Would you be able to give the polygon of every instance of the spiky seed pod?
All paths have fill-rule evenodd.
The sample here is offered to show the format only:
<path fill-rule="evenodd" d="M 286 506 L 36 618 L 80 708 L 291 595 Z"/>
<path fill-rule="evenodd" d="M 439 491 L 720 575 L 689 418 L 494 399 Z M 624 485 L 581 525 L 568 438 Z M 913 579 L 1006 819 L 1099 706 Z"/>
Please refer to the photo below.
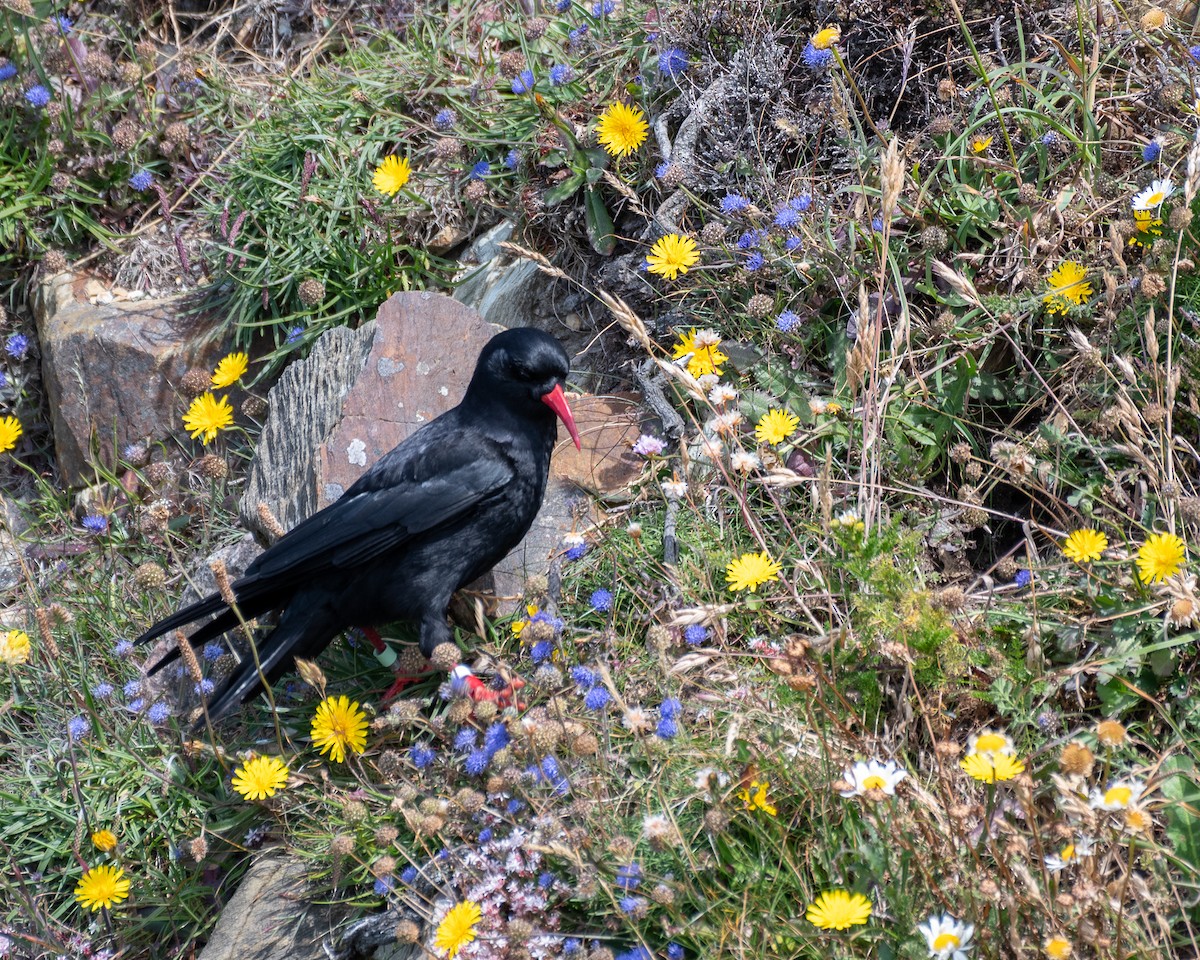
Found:
<path fill-rule="evenodd" d="M 1036 185 L 1031 182 L 1026 182 L 1021 184 L 1018 190 L 1018 198 L 1020 202 L 1027 205 L 1031 205 L 1039 201 L 1040 197 Z"/>
<path fill-rule="evenodd" d="M 548 19 L 541 17 L 533 17 L 525 22 L 525 35 L 528 40 L 535 40 L 541 38 L 547 31 L 549 24 Z"/>
<path fill-rule="evenodd" d="M 398 837 L 398 831 L 393 825 L 385 825 L 376 829 L 374 836 L 376 843 L 380 846 L 385 848 L 392 844 Z"/>
<path fill-rule="evenodd" d="M 675 163 L 669 163 L 663 172 L 660 178 L 663 185 L 668 189 L 674 189 L 680 185 L 685 179 L 685 170 L 682 165 Z"/>
<path fill-rule="evenodd" d="M 380 857 L 372 863 L 369 869 L 372 875 L 378 878 L 388 877 L 395 873 L 396 865 L 396 860 L 388 854 Z"/>
<path fill-rule="evenodd" d="M 230 653 L 224 653 L 214 662 L 211 673 L 212 679 L 219 680 L 228 677 L 239 664 L 238 660 Z"/>
<path fill-rule="evenodd" d="M 512 750 L 508 747 L 504 747 L 493 754 L 493 761 L 498 764 L 506 764 L 511 760 L 512 754 Z"/>
<path fill-rule="evenodd" d="M 425 797 L 418 806 L 418 809 L 421 814 L 426 816 L 435 814 L 440 811 L 440 805 L 437 799 L 432 797 Z"/>
<path fill-rule="evenodd" d="M 355 843 L 353 836 L 346 834 L 337 834 L 330 841 L 330 852 L 331 856 L 338 858 L 345 857 L 354 851 Z"/>
<path fill-rule="evenodd" d="M 594 872 L 589 871 L 581 871 L 576 881 L 575 894 L 578 899 L 588 900 L 595 896 L 599 890 L 598 880 Z M 578 847 L 586 845 L 572 840 L 572 845 Z M 588 960 L 592 960 L 594 954 L 590 954 Z"/>
<path fill-rule="evenodd" d="M 57 138 L 52 138 L 47 144 L 47 153 L 56 157 L 61 156 L 65 150 L 65 145 L 61 139 Z"/>
<path fill-rule="evenodd" d="M 1004 581 L 1011 581 L 1016 575 L 1018 568 L 1016 561 L 1011 557 L 1006 557 L 997 563 L 995 570 L 997 577 Z"/>
<path fill-rule="evenodd" d="M 464 198 L 471 203 L 478 204 L 484 201 L 488 195 L 488 185 L 481 180 L 473 180 L 467 184 L 464 190 Z"/>
<path fill-rule="evenodd" d="M 527 66 L 526 56 L 520 50 L 513 50 L 505 53 L 500 57 L 499 68 L 502 76 L 510 80 L 515 79 Z"/>
<path fill-rule="evenodd" d="M 197 472 L 203 477 L 210 480 L 223 480 L 229 476 L 229 468 L 227 462 L 215 454 L 210 453 L 202 457 L 196 464 Z"/>
<path fill-rule="evenodd" d="M 324 302 L 326 295 L 326 287 L 321 281 L 314 278 L 308 278 L 300 283 L 297 290 L 298 297 L 302 305 L 309 308 L 314 307 Z"/>
<path fill-rule="evenodd" d="M 519 918 L 515 918 L 508 921 L 505 928 L 505 932 L 510 944 L 522 945 L 527 943 L 533 932 L 533 926 L 529 921 Z"/>
<path fill-rule="evenodd" d="M 468 814 L 473 814 L 482 809 L 486 801 L 484 795 L 471 788 L 464 787 L 459 790 L 455 797 L 455 802 Z"/>
<path fill-rule="evenodd" d="M 166 583 L 166 575 L 164 569 L 158 564 L 154 562 L 147 562 L 138 566 L 134 571 L 133 580 L 136 587 L 144 591 L 158 590 Z"/>
<path fill-rule="evenodd" d="M 774 308 L 774 298 L 768 295 L 759 293 L 751 296 L 747 302 L 746 310 L 748 315 L 753 318 L 758 319 L 764 318 L 772 312 Z"/>
<path fill-rule="evenodd" d="M 439 832 L 445 824 L 445 819 L 437 815 L 429 815 L 422 818 L 418 825 L 419 832 L 426 835 L 433 835 Z"/>
<path fill-rule="evenodd" d="M 396 798 L 403 804 L 410 804 L 418 798 L 419 794 L 415 787 L 408 783 L 404 783 L 396 789 Z"/>
<path fill-rule="evenodd" d="M 84 63 L 85 70 L 98 78 L 109 78 L 115 74 L 115 62 L 106 54 L 97 50 L 87 54 Z"/>
<path fill-rule="evenodd" d="M 542 574 L 533 574 L 527 577 L 524 587 L 524 594 L 527 599 L 532 600 L 543 598 L 549 590 L 549 582 L 548 577 Z"/>
<path fill-rule="evenodd" d="M 473 712 L 474 717 L 481 723 L 489 723 L 494 719 L 498 711 L 498 706 L 494 701 L 488 700 L 481 700 L 474 703 Z"/>
<path fill-rule="evenodd" d="M 485 787 L 487 794 L 496 794 L 504 792 L 507 787 L 507 783 L 505 779 L 499 775 L 493 773 L 486 781 Z"/>
<path fill-rule="evenodd" d="M 7 0 L 6 6 L 14 12 L 22 16 L 30 17 L 34 16 L 34 10 L 29 0 Z"/>
<path fill-rule="evenodd" d="M 931 253 L 939 254 L 948 249 L 950 244 L 949 234 L 941 227 L 934 224 L 923 229 L 920 235 L 920 243 L 923 249 Z"/>
<path fill-rule="evenodd" d="M 455 644 L 448 642 L 443 642 L 434 649 L 429 659 L 435 669 L 444 672 L 449 672 L 460 662 L 461 656 L 459 649 Z"/>
<path fill-rule="evenodd" d="M 1140 289 L 1143 295 L 1152 299 L 1156 298 L 1162 294 L 1166 289 L 1166 283 L 1161 275 L 1152 271 L 1144 270 L 1141 279 Z"/>
<path fill-rule="evenodd" d="M 211 388 L 211 374 L 206 370 L 194 368 L 188 370 L 180 380 L 179 388 L 185 397 L 192 398 L 199 397 Z"/>
<path fill-rule="evenodd" d="M 705 224 L 700 233 L 701 239 L 706 243 L 712 245 L 718 244 L 722 242 L 727 232 L 727 228 L 725 224 L 719 221 L 714 220 Z"/>
<path fill-rule="evenodd" d="M 439 137 L 435 142 L 434 147 L 434 156 L 438 159 L 444 161 L 451 161 L 457 159 L 462 153 L 463 146 L 460 140 L 454 137 Z"/>
<path fill-rule="evenodd" d="M 571 744 L 571 752 L 577 756 L 584 757 L 593 756 L 598 753 L 599 743 L 595 735 L 589 733 L 585 733 L 575 738 Z"/>
<path fill-rule="evenodd" d="M 388 781 L 396 781 L 405 775 L 406 767 L 403 755 L 396 750 L 389 750 L 382 753 L 376 762 L 376 766 L 382 776 Z"/>
<path fill-rule="evenodd" d="M 459 698 L 452 701 L 446 712 L 446 717 L 448 722 L 456 725 L 460 725 L 467 722 L 471 717 L 473 710 L 473 701 L 468 698 Z"/>
<path fill-rule="evenodd" d="M 126 119 L 118 122 L 113 129 L 112 138 L 114 145 L 120 149 L 127 151 L 132 149 L 137 145 L 140 131 L 138 125 L 130 120 Z"/>
<path fill-rule="evenodd" d="M 664 906 L 671 906 L 675 900 L 675 894 L 672 888 L 664 883 L 658 883 L 651 891 L 650 896 L 651 900 L 657 904 Z"/>
<path fill-rule="evenodd" d="M 53 174 L 50 181 L 50 185 L 53 190 L 60 193 L 65 191 L 69 188 L 71 181 L 69 175 L 60 171 Z"/>
<path fill-rule="evenodd" d="M 1176 206 L 1171 212 L 1168 217 L 1168 223 L 1171 229 L 1177 232 L 1181 232 L 1189 227 L 1193 218 L 1193 214 L 1190 208 L 1185 206 Z"/>
<path fill-rule="evenodd" d="M 554 630 L 553 625 L 543 620 L 533 620 L 526 626 L 522 632 L 522 639 L 527 640 L 530 644 L 534 644 L 544 641 L 552 640 L 554 637 Z"/>
<path fill-rule="evenodd" d="M 401 648 L 396 665 L 399 673 L 410 676 L 414 676 L 425 671 L 427 667 L 427 660 L 416 644 L 407 644 Z"/>
<path fill-rule="evenodd" d="M 943 136 L 951 132 L 954 126 L 954 121 L 948 114 L 941 114 L 934 117 L 930 122 L 927 129 L 929 134 L 934 137 Z"/>
<path fill-rule="evenodd" d="M 532 742 L 534 749 L 541 753 L 549 753 L 558 745 L 563 734 L 563 729 L 561 724 L 554 722 L 549 722 L 538 726 L 533 731 Z"/>
<path fill-rule="evenodd" d="M 131 85 L 137 83 L 142 78 L 142 70 L 136 63 L 130 62 L 125 62 L 119 65 L 118 72 L 119 76 L 122 82 Z"/>
<path fill-rule="evenodd" d="M 187 144 L 190 138 L 189 126 L 184 122 L 180 121 L 176 121 L 167 125 L 164 131 L 164 138 L 177 146 L 182 146 Z"/>

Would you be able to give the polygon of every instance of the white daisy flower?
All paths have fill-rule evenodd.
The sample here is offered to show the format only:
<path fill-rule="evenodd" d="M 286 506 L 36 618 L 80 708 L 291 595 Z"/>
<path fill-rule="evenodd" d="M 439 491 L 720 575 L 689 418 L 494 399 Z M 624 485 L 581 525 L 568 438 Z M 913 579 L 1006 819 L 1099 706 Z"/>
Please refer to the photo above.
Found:
<path fill-rule="evenodd" d="M 1002 733 L 988 729 L 985 729 L 973 735 L 968 739 L 967 754 L 1001 754 L 1012 755 L 1016 752 L 1014 745 L 1009 737 Z"/>
<path fill-rule="evenodd" d="M 1138 192 L 1132 199 L 1132 209 L 1137 210 L 1156 210 L 1174 191 L 1174 186 L 1170 179 L 1154 179 L 1150 186 Z"/>
<path fill-rule="evenodd" d="M 872 759 L 865 762 L 857 761 L 843 772 L 842 778 L 854 786 L 851 790 L 839 792 L 845 798 L 861 795 L 870 790 L 880 790 L 888 795 L 894 795 L 896 787 L 907 775 L 906 771 L 898 766 L 893 760 L 883 761 Z"/>
<path fill-rule="evenodd" d="M 1105 790 L 1093 788 L 1089 800 L 1089 805 L 1094 809 L 1110 811 L 1122 810 L 1126 809 L 1137 801 L 1145 790 L 1145 784 L 1132 780 L 1120 780 L 1112 782 Z"/>
<path fill-rule="evenodd" d="M 966 960 L 967 954 L 974 931 L 974 925 L 958 920 L 947 913 L 940 916 L 932 915 L 916 928 L 926 939 L 930 956 L 936 960 Z"/>
<path fill-rule="evenodd" d="M 1051 872 L 1059 872 L 1078 861 L 1080 853 L 1076 844 L 1068 843 L 1056 854 L 1052 854 L 1044 858 L 1045 868 Z"/>

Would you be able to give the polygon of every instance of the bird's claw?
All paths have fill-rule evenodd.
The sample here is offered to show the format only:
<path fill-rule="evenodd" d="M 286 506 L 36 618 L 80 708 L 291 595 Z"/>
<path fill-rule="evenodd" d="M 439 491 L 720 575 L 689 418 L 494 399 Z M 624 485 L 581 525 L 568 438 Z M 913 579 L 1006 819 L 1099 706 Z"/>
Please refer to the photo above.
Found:
<path fill-rule="evenodd" d="M 516 699 L 518 692 L 526 685 L 525 681 L 515 675 L 507 678 L 504 686 L 498 689 L 493 687 L 477 676 L 467 667 L 460 664 L 452 671 L 451 678 L 455 688 L 464 691 L 469 698 L 476 702 L 485 701 L 492 701 L 501 709 L 514 705 L 520 710 L 524 710 L 527 704 Z"/>

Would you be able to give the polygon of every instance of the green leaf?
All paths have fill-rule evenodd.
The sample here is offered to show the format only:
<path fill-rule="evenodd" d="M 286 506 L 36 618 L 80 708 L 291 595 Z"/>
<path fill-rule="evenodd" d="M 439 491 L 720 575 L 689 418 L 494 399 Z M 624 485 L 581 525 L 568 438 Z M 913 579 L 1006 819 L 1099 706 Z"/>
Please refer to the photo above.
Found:
<path fill-rule="evenodd" d="M 576 172 L 569 177 L 547 191 L 544 198 L 545 206 L 552 207 L 573 196 L 585 182 L 585 178 L 583 174 Z"/>
<path fill-rule="evenodd" d="M 586 189 L 585 202 L 585 216 L 588 233 L 593 249 L 602 255 L 611 255 L 616 245 L 616 238 L 612 221 L 599 190 L 590 186 Z"/>
<path fill-rule="evenodd" d="M 1188 863 L 1194 870 L 1200 870 L 1200 785 L 1197 781 L 1195 766 L 1191 758 L 1181 755 L 1176 755 L 1165 760 L 1161 768 L 1166 777 L 1161 784 L 1160 790 L 1163 797 L 1172 802 L 1163 808 L 1167 836 L 1171 843 L 1177 856 Z"/>

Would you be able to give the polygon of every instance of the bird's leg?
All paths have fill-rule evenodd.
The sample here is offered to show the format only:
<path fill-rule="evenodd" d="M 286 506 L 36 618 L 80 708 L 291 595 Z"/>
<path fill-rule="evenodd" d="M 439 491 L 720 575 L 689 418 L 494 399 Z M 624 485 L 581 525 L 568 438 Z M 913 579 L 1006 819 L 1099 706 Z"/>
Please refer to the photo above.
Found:
<path fill-rule="evenodd" d="M 503 686 L 492 686 L 473 673 L 469 667 L 460 664 L 451 671 L 452 686 L 457 690 L 463 690 L 473 701 L 489 700 L 496 703 L 498 707 L 503 708 L 515 704 L 518 709 L 525 709 L 525 703 L 517 700 L 518 691 L 526 685 L 520 677 L 497 674 L 496 681 Z"/>
<path fill-rule="evenodd" d="M 396 653 L 383 639 L 375 629 L 368 627 L 361 627 L 362 631 L 374 648 L 376 657 L 381 664 L 388 667 L 396 674 L 396 678 L 392 684 L 384 693 L 382 697 L 383 702 L 388 702 L 409 686 L 418 682 L 422 678 L 400 673 L 399 663 Z"/>

